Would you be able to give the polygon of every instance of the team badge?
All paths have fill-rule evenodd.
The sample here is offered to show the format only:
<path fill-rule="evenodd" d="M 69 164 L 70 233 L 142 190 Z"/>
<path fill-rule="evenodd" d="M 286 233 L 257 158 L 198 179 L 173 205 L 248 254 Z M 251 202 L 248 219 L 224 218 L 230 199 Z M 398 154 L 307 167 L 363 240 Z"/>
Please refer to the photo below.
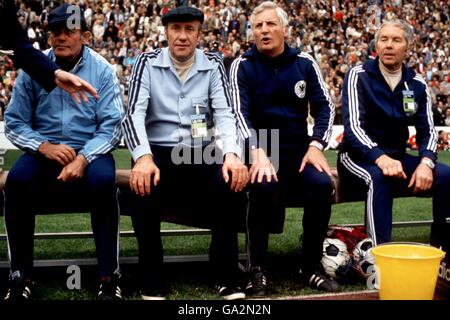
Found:
<path fill-rule="evenodd" d="M 299 80 L 295 85 L 295 89 L 294 87 L 295 93 L 299 98 L 304 98 L 306 93 L 306 81 L 302 80 Z"/>

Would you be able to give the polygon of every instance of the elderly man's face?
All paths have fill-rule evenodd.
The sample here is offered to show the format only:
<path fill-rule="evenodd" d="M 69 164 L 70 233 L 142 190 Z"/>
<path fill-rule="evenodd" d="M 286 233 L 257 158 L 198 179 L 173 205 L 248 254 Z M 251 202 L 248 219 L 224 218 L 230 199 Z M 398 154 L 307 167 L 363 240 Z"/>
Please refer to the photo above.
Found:
<path fill-rule="evenodd" d="M 376 44 L 376 50 L 380 60 L 387 69 L 394 70 L 398 70 L 401 66 L 404 59 L 407 53 L 408 48 L 406 39 L 404 31 L 400 28 L 396 26 L 392 25 L 387 25 L 381 29 L 379 38 Z"/>
<path fill-rule="evenodd" d="M 281 54 L 284 50 L 284 40 L 287 35 L 287 28 L 282 26 L 279 18 L 276 13 L 276 9 L 267 9 L 256 15 L 252 25 L 252 29 L 258 51 L 270 57 L 275 57 Z"/>
<path fill-rule="evenodd" d="M 50 42 L 56 56 L 58 58 L 66 60 L 71 61 L 77 58 L 81 54 L 82 47 L 86 40 L 90 32 L 83 32 L 78 29 L 71 29 L 61 28 L 56 30 L 52 30 L 51 33 Z"/>
<path fill-rule="evenodd" d="M 173 58 L 179 61 L 185 61 L 192 57 L 194 54 L 198 39 L 199 35 L 200 25 L 200 21 L 190 21 L 188 22 L 169 22 L 166 28 L 166 37 L 168 41 L 169 50 Z"/>

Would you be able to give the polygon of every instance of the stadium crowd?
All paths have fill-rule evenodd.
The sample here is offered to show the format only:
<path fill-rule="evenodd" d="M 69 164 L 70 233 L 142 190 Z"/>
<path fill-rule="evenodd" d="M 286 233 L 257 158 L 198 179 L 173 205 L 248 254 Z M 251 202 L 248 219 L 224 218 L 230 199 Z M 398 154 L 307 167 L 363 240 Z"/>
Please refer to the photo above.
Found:
<path fill-rule="evenodd" d="M 433 107 L 435 126 L 450 125 L 450 0 L 394 0 L 390 1 L 376 0 L 365 1 L 313 0 L 285 0 L 276 2 L 289 13 L 289 25 L 288 44 L 312 55 L 318 62 L 336 107 L 335 124 L 340 124 L 341 90 L 345 73 L 352 67 L 374 57 L 374 35 L 381 21 L 396 17 L 404 19 L 413 26 L 416 40 L 407 60 L 409 65 L 422 75 L 429 85 Z M 199 47 L 207 51 L 218 51 L 223 54 L 225 65 L 229 67 L 233 59 L 248 49 L 252 43 L 249 21 L 251 10 L 261 1 L 251 0 L 244 1 L 230 0 L 140 0 L 74 0 L 65 2 L 75 3 L 84 8 L 84 14 L 92 32 L 91 46 L 113 65 L 119 78 L 125 99 L 128 93 L 128 82 L 133 65 L 139 53 L 168 45 L 161 20 L 162 15 L 176 6 L 187 4 L 200 8 L 205 15 Z M 18 0 L 18 18 L 34 47 L 43 50 L 49 47 L 46 26 L 48 13 L 62 1 L 55 0 Z M 0 100 L 1 116 L 9 101 L 17 74 L 11 61 L 5 54 L 0 54 Z"/>

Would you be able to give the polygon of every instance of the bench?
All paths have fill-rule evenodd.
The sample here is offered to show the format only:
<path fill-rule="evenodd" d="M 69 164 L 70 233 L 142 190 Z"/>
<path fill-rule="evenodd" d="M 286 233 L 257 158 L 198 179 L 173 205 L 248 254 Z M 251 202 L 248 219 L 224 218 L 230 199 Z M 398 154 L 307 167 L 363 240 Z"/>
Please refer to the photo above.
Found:
<path fill-rule="evenodd" d="M 162 215 L 162 221 L 186 226 L 190 227 L 185 229 L 166 229 L 161 230 L 161 236 L 193 236 L 210 235 L 211 231 L 207 225 L 193 219 L 191 215 L 181 216 L 169 210 Z M 37 204 L 37 214 L 74 213 L 84 213 L 89 211 L 86 207 L 75 202 L 70 202 L 70 199 L 56 199 L 49 194 L 46 198 L 52 197 L 52 204 Z M 116 169 L 116 183 L 119 190 L 119 206 L 121 215 L 132 215 L 132 208 L 129 199 L 123 195 L 124 191 L 129 192 L 129 183 L 130 169 Z M 35 233 L 35 239 L 74 239 L 93 238 L 93 231 L 79 232 L 70 232 L 55 232 Z M 56 260 L 34 260 L 34 266 L 67 266 L 72 264 L 83 265 L 87 265 L 96 264 L 96 259 L 92 259 Z M 163 261 L 171 262 L 208 261 L 208 254 L 200 254 L 198 255 L 187 255 L 165 256 Z M 4 197 L 3 192 L 5 185 L 8 171 L 0 171 L 0 216 L 3 215 L 3 209 Z M 120 257 L 120 263 L 137 263 L 137 257 Z M 134 230 L 124 230 L 120 232 L 120 237 L 134 237 Z M 0 234 L 0 241 L 6 241 L 7 237 L 5 233 L 1 229 Z M 0 261 L 0 268 L 6 268 L 10 265 L 5 261 Z M 241 253 L 239 257 L 242 261 L 246 259 L 246 254 Z"/>
<path fill-rule="evenodd" d="M 188 229 L 177 229 L 161 230 L 161 235 L 164 236 L 210 235 L 211 232 L 207 225 L 199 221 L 194 221 L 190 215 L 182 216 L 174 214 L 170 211 L 162 215 L 162 221 L 188 226 Z M 94 236 L 90 230 L 89 232 L 67 232 L 35 233 L 35 239 L 59 239 L 90 238 Z M 333 168 L 333 177 L 332 179 L 335 191 L 333 195 L 332 203 L 335 204 L 349 202 L 365 200 L 361 198 L 356 198 L 352 195 L 342 195 L 337 170 Z M 96 264 L 96 259 L 91 259 L 59 260 L 35 260 L 35 266 L 65 266 L 73 264 L 82 265 Z M 66 212 L 83 213 L 88 211 L 84 208 L 80 208 L 73 204 L 67 205 L 58 205 L 38 209 L 38 214 L 61 213 Z M 129 183 L 130 169 L 116 169 L 116 183 L 122 195 L 125 191 L 129 192 Z M 202 255 L 164 256 L 164 262 L 208 261 L 208 254 Z M 431 220 L 415 221 L 393 222 L 393 227 L 402 227 L 427 226 L 431 225 Z M 132 209 L 127 197 L 119 195 L 119 203 L 121 215 L 131 215 Z M 3 191 L 8 171 L 2 171 L 0 174 L 0 215 L 3 214 Z M 137 257 L 120 257 L 120 263 L 137 263 Z M 135 232 L 131 230 L 120 231 L 120 237 L 133 237 Z M 247 210 L 247 195 L 243 192 L 242 205 L 238 204 L 243 210 Z M 8 263 L 0 261 L 0 268 L 4 267 L 8 267 Z M 0 240 L 6 240 L 6 234 L 0 233 Z M 242 260 L 246 259 L 246 254 L 241 253 L 239 258 Z M 299 207 L 298 204 L 290 204 L 286 207 Z M 356 226 L 361 224 L 345 224 L 342 226 Z"/>

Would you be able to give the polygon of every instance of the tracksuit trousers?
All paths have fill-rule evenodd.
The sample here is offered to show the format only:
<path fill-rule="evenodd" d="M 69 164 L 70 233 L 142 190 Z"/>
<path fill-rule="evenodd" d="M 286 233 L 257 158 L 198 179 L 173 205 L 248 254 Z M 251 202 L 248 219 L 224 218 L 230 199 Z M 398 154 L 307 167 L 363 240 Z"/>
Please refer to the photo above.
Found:
<path fill-rule="evenodd" d="M 365 193 L 366 199 L 366 226 L 368 234 L 372 239 L 376 245 L 391 241 L 393 197 L 400 197 L 413 196 L 413 188 L 407 188 L 410 180 L 416 168 L 420 163 L 420 158 L 412 155 L 406 154 L 396 158 L 402 163 L 403 169 L 407 176 L 407 179 L 403 179 L 388 177 L 384 176 L 381 170 L 376 164 L 354 159 L 347 153 L 340 153 L 338 160 L 338 170 L 342 187 L 344 192 Z M 450 167 L 444 164 L 436 163 L 433 175 L 433 185 L 431 189 L 423 194 L 426 195 L 431 195 L 433 199 L 433 219 L 435 224 L 445 224 L 445 219 L 450 217 Z"/>
<path fill-rule="evenodd" d="M 142 197 L 134 194 L 134 205 L 135 211 L 132 215 L 133 226 L 138 240 L 139 256 L 140 279 L 142 288 L 159 288 L 165 285 L 163 265 L 163 248 L 160 233 L 160 227 L 162 210 L 170 210 L 178 215 L 194 213 L 195 219 L 203 222 L 207 221 L 211 225 L 212 233 L 209 254 L 213 284 L 224 286 L 237 286 L 239 271 L 238 264 L 237 213 L 241 210 L 236 210 L 234 198 L 236 194 L 230 190 L 230 185 L 225 183 L 221 172 L 222 164 L 188 163 L 175 164 L 172 157 L 172 148 L 152 145 L 153 158 L 160 171 L 160 181 L 157 187 L 152 186 L 150 195 Z M 194 149 L 186 148 L 186 152 L 194 153 Z"/>
<path fill-rule="evenodd" d="M 249 184 L 249 208 L 247 228 L 249 245 L 250 261 L 251 267 L 265 266 L 267 262 L 268 240 L 269 233 L 281 230 L 284 223 L 284 206 L 304 206 L 304 213 L 302 223 L 303 227 L 302 250 L 300 266 L 303 274 L 310 274 L 317 270 L 322 256 L 323 241 L 326 235 L 331 213 L 331 199 L 333 192 L 331 178 L 324 172 L 320 172 L 311 165 L 307 165 L 302 173 L 299 172 L 300 165 L 305 151 L 280 153 L 279 169 L 277 173 L 278 183 L 273 180 L 269 183 L 265 180 L 261 183 Z"/>
<path fill-rule="evenodd" d="M 71 195 L 82 195 L 82 198 L 74 200 L 86 203 L 86 208 L 90 209 L 91 215 L 91 223 L 97 252 L 99 276 L 104 277 L 112 275 L 119 272 L 118 257 L 118 246 L 119 216 L 117 200 L 117 190 L 115 180 L 115 163 L 111 154 L 102 155 L 88 164 L 81 179 L 69 182 L 61 182 L 56 179 L 63 167 L 55 161 L 50 160 L 39 154 L 25 153 L 15 163 L 8 175 L 5 188 L 5 220 L 11 275 L 19 273 L 27 278 L 32 278 L 35 217 L 38 202 L 47 201 L 50 207 L 50 201 L 63 195 L 67 197 L 74 197 Z M 48 190 L 52 190 L 49 195 Z"/>

